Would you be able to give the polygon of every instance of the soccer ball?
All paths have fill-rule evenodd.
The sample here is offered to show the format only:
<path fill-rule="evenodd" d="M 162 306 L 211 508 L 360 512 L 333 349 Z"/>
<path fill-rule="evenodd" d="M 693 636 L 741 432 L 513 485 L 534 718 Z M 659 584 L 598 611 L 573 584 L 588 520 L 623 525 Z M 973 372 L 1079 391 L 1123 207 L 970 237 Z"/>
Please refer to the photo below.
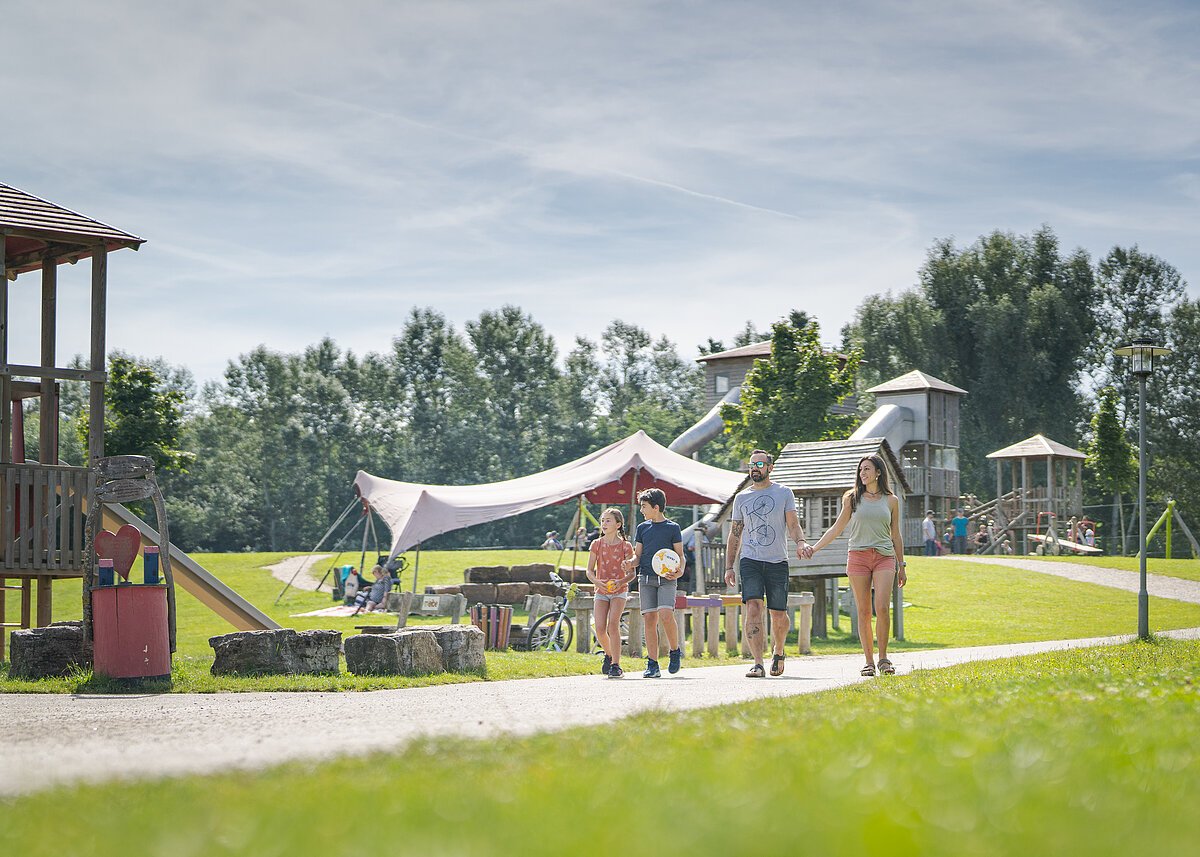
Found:
<path fill-rule="evenodd" d="M 651 562 L 652 568 L 657 575 L 664 576 L 675 573 L 679 568 L 681 564 L 680 556 L 672 549 L 664 548 L 656 552 L 653 556 Z"/>

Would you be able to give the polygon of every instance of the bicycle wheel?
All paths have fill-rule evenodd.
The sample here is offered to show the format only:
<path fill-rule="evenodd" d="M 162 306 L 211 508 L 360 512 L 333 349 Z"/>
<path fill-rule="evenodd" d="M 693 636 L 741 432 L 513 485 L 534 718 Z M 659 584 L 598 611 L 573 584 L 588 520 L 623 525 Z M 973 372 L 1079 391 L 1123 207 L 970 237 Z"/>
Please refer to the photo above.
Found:
<path fill-rule="evenodd" d="M 558 612 L 553 612 L 544 615 L 537 620 L 528 633 L 529 651 L 568 651 L 573 638 L 573 626 L 569 617 Z M 561 615 L 562 620 L 561 624 L 556 626 Z"/>

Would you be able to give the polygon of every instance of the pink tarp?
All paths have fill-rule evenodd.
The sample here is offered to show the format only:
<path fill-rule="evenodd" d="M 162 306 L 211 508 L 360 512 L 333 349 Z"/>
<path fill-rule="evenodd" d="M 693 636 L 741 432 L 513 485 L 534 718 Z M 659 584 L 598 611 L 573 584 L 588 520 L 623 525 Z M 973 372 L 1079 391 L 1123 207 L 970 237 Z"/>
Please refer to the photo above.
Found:
<path fill-rule="evenodd" d="M 536 474 L 496 483 L 461 486 L 425 485 L 388 480 L 359 470 L 354 484 L 357 492 L 388 524 L 393 538 L 392 557 L 438 534 L 538 509 L 583 495 L 589 502 L 626 506 L 637 491 L 658 486 L 666 492 L 668 505 L 721 503 L 735 493 L 745 474 L 709 466 L 672 452 L 640 432 L 572 462 Z"/>

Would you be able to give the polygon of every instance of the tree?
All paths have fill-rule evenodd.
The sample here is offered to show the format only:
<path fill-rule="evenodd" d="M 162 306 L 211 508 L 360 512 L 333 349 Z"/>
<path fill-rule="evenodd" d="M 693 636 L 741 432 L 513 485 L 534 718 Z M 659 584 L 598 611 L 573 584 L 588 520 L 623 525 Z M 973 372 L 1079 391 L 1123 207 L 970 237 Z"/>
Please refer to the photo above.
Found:
<path fill-rule="evenodd" d="M 1138 475 L 1135 451 L 1125 434 L 1119 412 L 1119 394 L 1114 387 L 1108 386 L 1099 391 L 1097 409 L 1090 423 L 1090 437 L 1086 448 L 1087 464 L 1092 481 L 1104 498 L 1112 500 L 1111 528 L 1108 542 L 1109 552 L 1114 552 L 1120 527 L 1119 512 L 1122 494 L 1130 489 Z M 1125 552 L 1124 543 L 1120 549 Z"/>
<path fill-rule="evenodd" d="M 1125 358 L 1117 358 L 1113 351 L 1136 337 L 1147 336 L 1163 342 L 1167 336 L 1168 316 L 1172 307 L 1185 296 L 1185 284 L 1175 268 L 1160 258 L 1142 251 L 1135 245 L 1128 248 L 1115 246 L 1097 266 L 1097 326 L 1087 353 L 1093 374 L 1099 384 L 1116 388 L 1127 414 L 1136 413 L 1137 383 L 1128 374 Z"/>
<path fill-rule="evenodd" d="M 985 464 L 985 454 L 1039 431 L 1067 443 L 1073 442 L 1086 417 L 1083 381 L 1088 344 L 1095 326 L 1095 282 L 1089 258 L 1082 250 L 1062 255 L 1053 232 L 1045 226 L 1029 237 L 995 232 L 960 250 L 949 239 L 936 242 L 920 271 L 918 287 L 896 297 L 878 296 L 865 300 L 843 334 L 846 347 L 861 347 L 869 383 L 919 368 L 969 391 L 961 406 L 961 465 L 964 491 L 988 497 L 994 491 L 994 473 Z"/>
<path fill-rule="evenodd" d="M 775 454 L 788 442 L 842 438 L 849 435 L 852 417 L 829 413 L 830 407 L 840 402 L 853 391 L 860 358 L 856 349 L 843 359 L 822 349 L 819 325 L 802 312 L 794 310 L 787 318 L 772 325 L 770 356 L 757 360 L 742 382 L 740 403 L 722 406 L 722 417 L 739 453 L 745 455 L 759 446 Z"/>
<path fill-rule="evenodd" d="M 105 395 L 104 447 L 106 455 L 143 455 L 151 458 L 157 470 L 183 472 L 194 458 L 194 454 L 183 449 L 180 438 L 186 397 L 179 389 L 166 389 L 162 377 L 148 366 L 138 363 L 135 359 L 118 353 L 110 357 Z M 76 435 L 85 448 L 89 429 L 89 419 L 85 411 L 76 418 Z"/>
<path fill-rule="evenodd" d="M 1173 350 L 1148 381 L 1147 434 L 1151 456 L 1148 477 L 1148 488 L 1152 495 L 1160 499 L 1173 498 L 1193 533 L 1200 537 L 1200 480 L 1200 445 L 1196 444 L 1200 422 L 1200 299 L 1183 298 L 1167 313 L 1164 340 Z"/>

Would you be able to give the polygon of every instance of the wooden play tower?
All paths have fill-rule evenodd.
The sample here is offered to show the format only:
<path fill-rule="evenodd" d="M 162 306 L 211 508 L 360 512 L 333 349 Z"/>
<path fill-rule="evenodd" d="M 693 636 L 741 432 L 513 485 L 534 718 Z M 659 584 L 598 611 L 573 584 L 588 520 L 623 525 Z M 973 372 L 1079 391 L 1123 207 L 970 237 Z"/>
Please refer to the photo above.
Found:
<path fill-rule="evenodd" d="M 986 455 L 996 466 L 996 499 L 969 511 L 972 517 L 992 517 L 997 531 L 1007 531 L 1015 553 L 1025 553 L 1030 550 L 1030 534 L 1044 534 L 1056 521 L 1059 525 L 1059 536 L 1065 535 L 1061 528 L 1070 518 L 1083 515 L 1082 467 L 1086 454 L 1039 434 Z"/>
<path fill-rule="evenodd" d="M 89 384 L 89 464 L 104 455 L 104 400 L 106 377 L 107 254 L 120 248 L 138 248 L 144 240 L 0 182 L 0 375 L 0 586 L 0 623 L 4 628 L 42 626 L 51 622 L 53 580 L 83 577 L 87 560 L 84 518 L 90 475 L 89 467 L 62 465 L 59 460 L 59 384 L 65 379 Z M 90 344 L 87 369 L 58 367 L 57 326 L 58 266 L 90 258 Z M 29 272 L 40 272 L 40 362 L 35 365 L 11 363 L 9 355 L 10 283 Z M 38 462 L 25 460 L 23 401 L 35 398 L 39 404 Z M 4 594 L 20 591 L 20 622 L 7 621 Z M 5 632 L 0 632 L 0 660 L 3 656 Z M 17 292 L 17 299 L 31 297 Z"/>

